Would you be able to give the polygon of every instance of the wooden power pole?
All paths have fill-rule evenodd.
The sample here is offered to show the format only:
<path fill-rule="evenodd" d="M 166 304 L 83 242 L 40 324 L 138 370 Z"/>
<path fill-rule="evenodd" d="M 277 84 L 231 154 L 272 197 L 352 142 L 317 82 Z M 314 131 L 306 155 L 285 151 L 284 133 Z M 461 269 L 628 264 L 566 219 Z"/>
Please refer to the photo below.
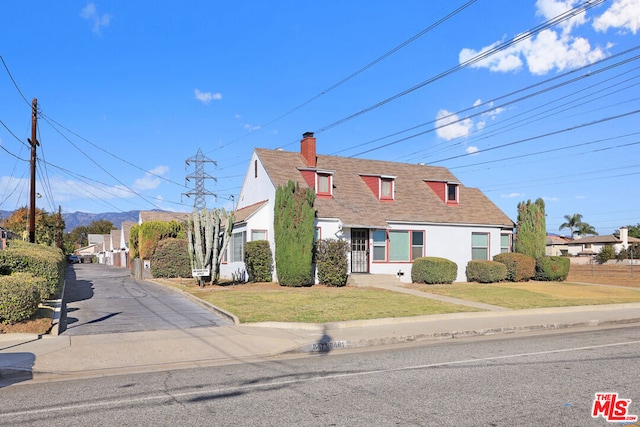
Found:
<path fill-rule="evenodd" d="M 37 99 L 33 97 L 32 104 L 32 127 L 31 138 L 29 142 L 31 146 L 30 167 L 30 199 L 29 222 L 29 242 L 35 243 L 35 225 L 36 203 L 36 148 L 38 144 L 36 136 L 37 122 Z"/>

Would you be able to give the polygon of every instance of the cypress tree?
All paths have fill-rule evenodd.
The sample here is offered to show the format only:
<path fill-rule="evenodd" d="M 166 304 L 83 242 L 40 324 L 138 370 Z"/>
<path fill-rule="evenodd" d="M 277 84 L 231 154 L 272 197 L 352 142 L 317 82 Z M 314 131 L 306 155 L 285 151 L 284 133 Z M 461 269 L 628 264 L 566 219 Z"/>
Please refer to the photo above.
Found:
<path fill-rule="evenodd" d="M 518 211 L 517 226 L 517 231 L 515 243 L 515 252 L 527 255 L 537 259 L 545 255 L 546 239 L 546 229 L 545 206 L 544 201 L 539 197 L 533 204 L 530 199 L 526 202 L 520 202 L 517 207 Z"/>
<path fill-rule="evenodd" d="M 312 261 L 315 215 L 314 202 L 315 196 L 312 188 L 301 189 L 297 183 L 289 181 L 286 186 L 279 186 L 276 191 L 274 221 L 275 256 L 277 276 L 280 284 L 284 286 L 306 286 L 312 284 L 313 280 L 312 273 Z"/>

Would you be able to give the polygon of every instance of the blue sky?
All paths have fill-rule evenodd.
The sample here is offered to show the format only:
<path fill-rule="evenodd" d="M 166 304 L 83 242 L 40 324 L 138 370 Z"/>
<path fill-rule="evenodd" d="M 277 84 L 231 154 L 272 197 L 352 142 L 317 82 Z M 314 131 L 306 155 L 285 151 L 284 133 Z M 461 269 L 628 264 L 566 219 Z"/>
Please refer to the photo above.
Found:
<path fill-rule="evenodd" d="M 185 176 L 195 171 L 184 163 L 200 149 L 218 165 L 208 164 L 205 171 L 218 181 L 208 180 L 206 188 L 219 196 L 207 199 L 208 206 L 232 208 L 254 147 L 297 150 L 303 132 L 315 131 L 319 153 L 446 166 L 466 185 L 479 188 L 515 221 L 517 203 L 542 197 L 546 202 L 547 230 L 556 233 L 566 214 L 579 213 L 603 235 L 624 225 L 640 223 L 640 199 L 636 188 L 640 174 L 640 60 L 640 0 L 591 0 L 587 10 L 566 19 L 557 19 L 583 1 L 554 1 L 461 0 L 445 2 L 407 1 L 398 2 L 202 1 L 34 2 L 2 2 L 0 14 L 0 210 L 12 210 L 28 203 L 28 164 L 32 98 L 37 98 L 40 114 L 38 130 L 38 206 L 48 210 L 96 212 L 160 209 L 190 211 L 194 200 L 186 197 Z"/>

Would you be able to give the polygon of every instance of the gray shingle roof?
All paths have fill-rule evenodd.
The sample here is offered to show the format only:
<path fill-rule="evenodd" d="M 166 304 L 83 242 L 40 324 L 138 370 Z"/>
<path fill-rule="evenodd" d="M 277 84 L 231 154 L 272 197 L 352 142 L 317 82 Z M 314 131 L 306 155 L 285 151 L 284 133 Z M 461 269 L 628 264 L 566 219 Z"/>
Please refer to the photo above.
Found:
<path fill-rule="evenodd" d="M 333 198 L 316 198 L 315 206 L 321 218 L 339 218 L 346 225 L 356 225 L 376 227 L 386 227 L 389 221 L 460 224 L 494 225 L 513 227 L 514 223 L 492 202 L 477 189 L 466 187 L 461 184 L 459 190 L 459 206 L 447 206 L 424 181 L 460 182 L 448 169 L 442 167 L 419 165 L 333 156 L 317 155 L 317 169 L 333 171 Z M 266 170 L 275 186 L 285 185 L 289 180 L 299 183 L 301 187 L 309 187 L 299 169 L 308 169 L 299 153 L 264 149 L 256 149 L 256 153 Z M 395 200 L 391 202 L 380 201 L 363 180 L 362 175 L 395 176 Z"/>

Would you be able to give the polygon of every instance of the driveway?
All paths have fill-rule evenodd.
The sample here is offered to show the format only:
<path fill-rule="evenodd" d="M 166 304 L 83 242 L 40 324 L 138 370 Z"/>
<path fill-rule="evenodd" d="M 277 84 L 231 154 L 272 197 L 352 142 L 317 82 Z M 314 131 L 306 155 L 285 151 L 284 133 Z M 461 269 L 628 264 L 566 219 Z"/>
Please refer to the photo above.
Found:
<path fill-rule="evenodd" d="M 174 291 L 149 282 L 135 280 L 127 269 L 95 264 L 73 264 L 68 267 L 64 299 L 65 307 L 61 329 L 64 335 L 84 335 L 161 330 L 184 329 L 217 326 L 228 326 L 232 323 L 218 316 Z"/>

